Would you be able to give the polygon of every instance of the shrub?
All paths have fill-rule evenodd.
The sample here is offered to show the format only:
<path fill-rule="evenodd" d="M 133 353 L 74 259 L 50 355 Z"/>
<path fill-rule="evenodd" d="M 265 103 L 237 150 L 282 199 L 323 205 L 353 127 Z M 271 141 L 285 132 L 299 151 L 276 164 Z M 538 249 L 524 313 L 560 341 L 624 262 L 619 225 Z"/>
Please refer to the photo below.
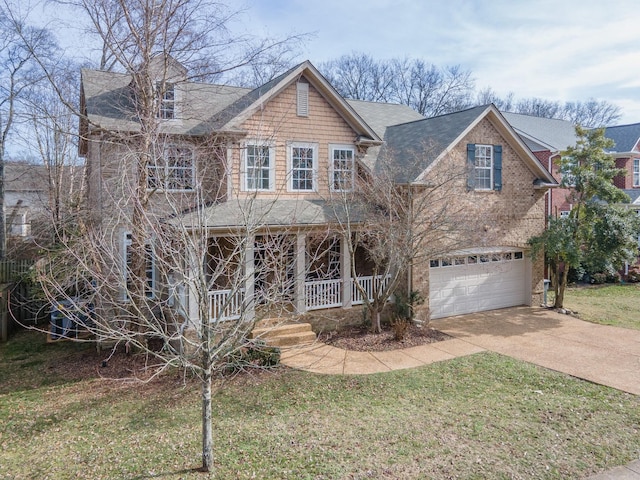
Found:
<path fill-rule="evenodd" d="M 626 277 L 626 281 L 632 283 L 636 283 L 640 282 L 640 271 L 637 267 L 634 267 L 630 268 L 628 273 Z"/>
<path fill-rule="evenodd" d="M 281 353 L 279 348 L 266 345 L 263 340 L 249 340 L 243 347 L 230 353 L 224 357 L 225 366 L 223 372 L 227 374 L 233 374 L 248 368 L 273 368 L 279 364 Z"/>
<path fill-rule="evenodd" d="M 405 337 L 408 329 L 410 325 L 410 320 L 406 318 L 401 317 L 397 317 L 390 323 L 393 329 L 394 335 L 394 341 L 402 341 Z"/>

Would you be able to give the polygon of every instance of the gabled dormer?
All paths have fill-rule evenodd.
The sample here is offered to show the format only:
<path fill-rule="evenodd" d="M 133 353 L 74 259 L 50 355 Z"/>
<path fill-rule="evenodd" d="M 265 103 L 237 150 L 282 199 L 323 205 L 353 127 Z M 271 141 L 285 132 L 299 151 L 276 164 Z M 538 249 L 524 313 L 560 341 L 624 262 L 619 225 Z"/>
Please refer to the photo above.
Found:
<path fill-rule="evenodd" d="M 153 81 L 157 107 L 157 115 L 160 120 L 177 120 L 181 118 L 183 113 L 184 91 L 182 87 L 187 80 L 187 69 L 179 62 L 172 57 L 167 55 L 156 55 L 150 60 L 149 72 Z"/>

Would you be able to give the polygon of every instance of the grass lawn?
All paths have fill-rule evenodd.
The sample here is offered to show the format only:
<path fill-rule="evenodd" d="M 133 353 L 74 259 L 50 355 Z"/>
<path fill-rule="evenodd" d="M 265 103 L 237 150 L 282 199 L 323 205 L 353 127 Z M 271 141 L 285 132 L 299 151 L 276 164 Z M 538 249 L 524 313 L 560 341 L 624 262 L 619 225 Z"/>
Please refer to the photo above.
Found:
<path fill-rule="evenodd" d="M 217 471 L 209 476 L 191 470 L 200 464 L 200 409 L 198 384 L 183 381 L 177 373 L 145 386 L 78 376 L 79 368 L 61 368 L 65 364 L 92 366 L 87 371 L 99 372 L 99 358 L 88 346 L 64 344 L 43 345 L 43 338 L 24 331 L 0 349 L 0 479 L 63 478 L 110 479 L 202 479 L 265 479 L 532 478 L 578 478 L 640 458 L 640 398 L 495 354 L 484 353 L 409 370 L 366 376 L 322 376 L 285 369 L 243 376 L 227 381 L 214 398 L 214 449 Z"/>
<path fill-rule="evenodd" d="M 568 309 L 576 312 L 581 319 L 596 323 L 640 330 L 640 289 L 640 283 L 626 284 L 569 287 L 566 291 L 564 306 Z M 552 305 L 553 293 L 548 303 Z"/>

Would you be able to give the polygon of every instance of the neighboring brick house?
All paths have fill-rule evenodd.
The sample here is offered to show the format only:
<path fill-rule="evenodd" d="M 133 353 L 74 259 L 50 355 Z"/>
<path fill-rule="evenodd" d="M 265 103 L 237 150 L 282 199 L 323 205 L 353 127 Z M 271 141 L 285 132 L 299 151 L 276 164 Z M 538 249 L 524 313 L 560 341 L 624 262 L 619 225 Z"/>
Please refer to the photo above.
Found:
<path fill-rule="evenodd" d="M 559 183 L 562 179 L 559 162 L 561 158 L 561 153 L 569 147 L 574 146 L 577 140 L 574 123 L 564 120 L 552 119 L 514 113 L 504 112 L 503 115 L 534 154 Z M 548 216 L 560 217 L 568 214 L 572 207 L 570 200 L 570 188 L 555 188 L 549 190 L 547 194 L 546 207 Z"/>
<path fill-rule="evenodd" d="M 310 62 L 303 63 L 255 90 L 187 82 L 179 66 L 174 66 L 173 89 L 160 108 L 168 151 L 160 163 L 152 164 L 148 188 L 175 190 L 180 207 L 193 207 L 196 200 L 191 187 L 195 178 L 204 178 L 209 190 L 202 200 L 209 206 L 195 213 L 178 215 L 172 221 L 191 229 L 205 224 L 210 250 L 230 251 L 230 235 L 252 236 L 244 265 L 238 266 L 246 272 L 245 287 L 233 294 L 238 296 L 224 312 L 215 311 L 229 293 L 226 289 L 227 276 L 220 274 L 210 294 L 212 317 L 236 317 L 248 298 L 259 299 L 261 288 L 281 275 L 293 279 L 287 292 L 294 312 L 300 314 L 313 310 L 348 309 L 362 302 L 352 283 L 370 281 L 365 252 L 356 259 L 356 278 L 352 278 L 346 244 L 351 239 L 324 234 L 323 268 L 313 269 L 307 263 L 309 250 L 317 249 L 315 232 L 331 232 L 334 213 L 327 203 L 329 192 L 354 189 L 356 175 L 375 174 L 375 160 L 391 146 L 401 166 L 404 150 L 426 140 L 438 146 L 426 171 L 406 172 L 398 183 L 428 184 L 429 172 L 451 163 L 471 171 L 470 180 L 458 183 L 460 203 L 484 207 L 482 215 L 486 227 L 480 239 L 412 269 L 409 288 L 421 291 L 428 300 L 424 316 L 440 317 L 514 305 L 539 304 L 542 290 L 542 261 L 533 262 L 526 254 L 526 240 L 545 229 L 544 194 L 556 182 L 492 104 L 428 120 L 405 106 L 344 100 Z M 136 132 L 136 120 L 122 107 L 130 80 L 128 75 L 82 70 L 82 104 L 88 120 L 81 125 L 84 140 L 80 151 L 87 158 L 89 203 L 104 217 L 122 197 L 121 175 L 126 169 L 126 151 L 109 137 L 109 130 Z M 268 247 L 287 250 L 289 259 L 280 273 L 260 274 Z M 200 158 L 199 153 L 203 141 L 215 142 L 216 157 Z M 148 282 L 150 290 L 159 290 L 163 279 L 157 278 L 151 261 Z M 186 295 L 179 302 L 193 319 L 195 302 Z M 122 248 L 126 251 L 127 231 L 121 230 Z M 205 266 L 215 273 L 216 265 Z"/>
<path fill-rule="evenodd" d="M 617 177 L 613 180 L 615 185 L 629 195 L 631 204 L 636 208 L 640 209 L 640 123 L 610 127 L 605 128 L 605 137 L 612 139 L 615 143 L 614 147 L 608 153 L 615 158 L 616 167 L 625 170 L 625 174 Z"/>

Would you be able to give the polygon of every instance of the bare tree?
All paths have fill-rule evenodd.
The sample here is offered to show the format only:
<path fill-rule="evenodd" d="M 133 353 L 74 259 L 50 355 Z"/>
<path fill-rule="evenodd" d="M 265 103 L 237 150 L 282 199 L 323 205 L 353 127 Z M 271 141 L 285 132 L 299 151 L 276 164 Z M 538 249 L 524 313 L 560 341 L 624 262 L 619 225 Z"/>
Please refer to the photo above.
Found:
<path fill-rule="evenodd" d="M 563 119 L 573 122 L 574 124 L 586 127 L 599 127 L 610 126 L 621 118 L 621 108 L 604 100 L 598 100 L 591 98 L 585 102 L 579 101 L 565 103 L 564 108 Z"/>
<path fill-rule="evenodd" d="M 6 216 L 4 198 L 5 182 L 4 168 L 7 140 L 14 129 L 19 118 L 22 100 L 26 97 L 33 86 L 44 78 L 35 60 L 35 55 L 48 56 L 55 48 L 55 42 L 47 30 L 31 27 L 25 23 L 26 12 L 20 10 L 19 5 L 8 0 L 3 0 L 0 4 L 0 73 L 2 80 L 0 84 L 0 259 L 4 259 L 6 254 Z"/>
<path fill-rule="evenodd" d="M 35 163 L 32 174 L 40 177 L 39 181 L 46 189 L 40 202 L 34 209 L 34 217 L 31 223 L 32 239 L 38 246 L 47 246 L 65 238 L 69 229 L 75 229 L 79 222 L 79 217 L 83 212 L 83 202 L 85 173 L 83 164 L 78 157 L 78 117 L 62 102 L 50 84 L 42 82 L 25 100 L 24 116 L 29 127 L 24 143 L 30 147 Z M 69 75 L 74 70 L 70 67 L 61 70 L 55 86 L 69 98 L 77 91 L 77 78 Z"/>
<path fill-rule="evenodd" d="M 355 188 L 335 191 L 331 198 L 342 235 L 353 240 L 348 244 L 352 276 L 355 280 L 363 274 L 356 269 L 368 264 L 372 278 L 380 278 L 374 286 L 371 299 L 362 284 L 356 281 L 356 289 L 368 311 L 373 332 L 380 333 L 382 314 L 392 295 L 402 296 L 409 302 L 416 298 L 407 288 L 412 287 L 409 275 L 414 269 L 424 268 L 427 261 L 469 244 L 478 237 L 480 216 L 474 206 L 462 201 L 458 192 L 463 189 L 468 172 L 464 165 L 457 165 L 453 162 L 443 162 L 434 168 L 429 168 L 438 150 L 436 145 L 423 143 L 414 150 L 412 155 L 399 157 L 387 148 L 381 152 L 372 171 L 362 171 Z M 420 173 L 427 171 L 428 175 L 416 181 Z M 410 315 L 415 305 L 409 305 Z"/>
<path fill-rule="evenodd" d="M 587 127 L 600 127 L 614 124 L 621 116 L 621 111 L 619 107 L 604 100 L 597 100 L 592 98 L 586 101 L 568 101 L 563 104 L 562 102 L 533 97 L 515 100 L 513 92 L 508 93 L 505 97 L 501 97 L 489 87 L 477 93 L 475 101 L 476 105 L 484 105 L 490 103 L 495 104 L 500 110 L 545 118 L 552 118 L 570 121 L 575 124 Z"/>
<path fill-rule="evenodd" d="M 141 350 L 155 360 L 156 373 L 174 365 L 193 369 L 199 376 L 202 388 L 203 428 L 202 469 L 208 471 L 213 468 L 211 412 L 212 375 L 226 356 L 241 349 L 255 324 L 253 286 L 252 252 L 264 212 L 254 210 L 254 198 L 239 206 L 238 230 L 229 235 L 222 246 L 212 247 L 207 206 L 220 197 L 215 188 L 224 188 L 226 141 L 201 134 L 191 138 L 172 134 L 165 127 L 176 112 L 176 92 L 189 81 L 217 79 L 248 66 L 257 65 L 276 54 L 283 58 L 294 39 L 265 40 L 230 34 L 228 23 L 242 12 L 211 0 L 170 0 L 155 2 L 112 0 L 60 0 L 85 14 L 91 24 L 90 30 L 102 43 L 99 67 L 126 74 L 127 82 L 116 97 L 110 99 L 109 109 L 123 123 L 116 128 L 96 117 L 80 114 L 81 151 L 100 147 L 105 164 L 93 165 L 89 177 L 90 209 L 97 214 L 80 223 L 74 234 L 61 237 L 39 269 L 41 283 L 50 301 L 65 299 L 68 307 L 81 310 L 81 322 L 104 343 L 125 344 L 128 350 Z M 74 110 L 74 105 L 57 82 L 57 70 L 42 57 L 35 56 L 65 105 Z M 268 282 L 259 294 L 270 301 L 288 288 L 270 288 L 279 282 Z M 212 286 L 225 277 L 227 284 L 222 297 L 211 298 Z M 181 120 L 188 123 L 192 105 L 183 105 Z M 191 161 L 198 163 L 193 170 L 180 166 Z M 176 144 L 188 142 L 188 149 Z M 260 237 L 271 238 L 267 231 Z"/>
<path fill-rule="evenodd" d="M 510 92 L 504 97 L 500 97 L 491 87 L 487 87 L 479 91 L 476 95 L 476 105 L 487 105 L 492 103 L 500 110 L 506 112 L 510 112 L 514 111 L 514 93 Z"/>
<path fill-rule="evenodd" d="M 396 103 L 407 105 L 425 116 L 435 116 L 460 110 L 470 106 L 474 83 L 471 73 L 456 66 L 449 66 L 442 68 L 419 59 L 397 58 L 386 60 L 377 60 L 365 54 L 353 53 L 321 64 L 319 68 L 340 94 L 346 98 L 369 101 Z"/>

